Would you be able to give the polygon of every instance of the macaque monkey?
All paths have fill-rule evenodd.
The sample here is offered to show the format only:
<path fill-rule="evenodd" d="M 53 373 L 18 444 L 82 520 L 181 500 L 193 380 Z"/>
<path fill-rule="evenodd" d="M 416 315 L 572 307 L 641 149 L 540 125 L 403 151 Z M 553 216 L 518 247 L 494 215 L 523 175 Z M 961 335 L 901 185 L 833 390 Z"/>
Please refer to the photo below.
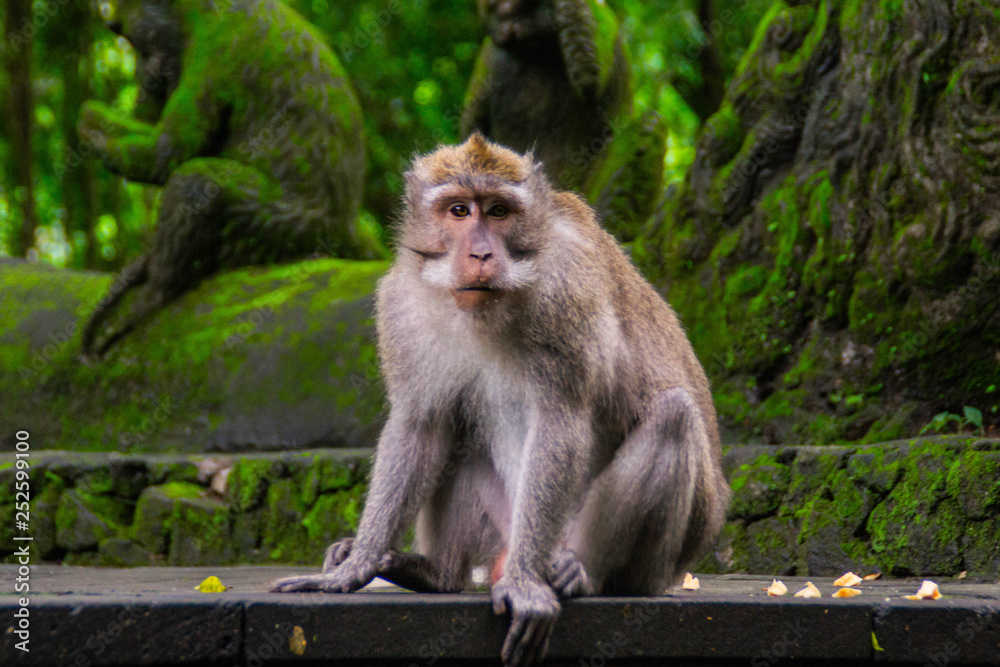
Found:
<path fill-rule="evenodd" d="M 376 313 L 380 352 L 391 408 L 378 448 L 367 500 L 357 535 L 328 548 L 322 574 L 289 577 L 274 582 L 271 591 L 353 592 L 378 576 L 415 591 L 452 592 L 467 588 L 474 565 L 494 566 L 493 607 L 513 619 L 501 653 L 507 665 L 530 665 L 541 659 L 560 608 L 559 599 L 583 595 L 658 595 L 675 582 L 721 529 L 728 503 L 728 487 L 721 470 L 716 417 L 706 377 L 672 309 L 640 275 L 579 195 L 554 190 L 536 160 L 488 142 L 478 132 L 458 147 L 445 147 L 416 160 L 406 177 L 406 193 L 395 262 L 378 287 Z M 416 542 L 412 553 L 399 550 L 402 534 L 416 518 Z"/>

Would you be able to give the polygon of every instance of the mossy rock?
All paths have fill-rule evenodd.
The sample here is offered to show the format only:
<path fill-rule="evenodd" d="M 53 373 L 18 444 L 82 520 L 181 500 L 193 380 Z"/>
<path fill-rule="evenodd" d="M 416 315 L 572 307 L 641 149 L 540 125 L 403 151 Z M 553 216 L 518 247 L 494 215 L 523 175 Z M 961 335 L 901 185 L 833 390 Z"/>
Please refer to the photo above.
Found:
<path fill-rule="evenodd" d="M 965 513 L 969 518 L 979 520 L 1000 513 L 1000 452 L 966 451 L 952 465 L 947 477 L 948 492 L 960 502 Z M 1000 543 L 1000 537 L 996 541 Z"/>
<path fill-rule="evenodd" d="M 56 528 L 56 544 L 61 548 L 71 551 L 83 551 L 95 549 L 102 540 L 123 535 L 132 520 L 133 507 L 129 503 L 110 497 L 90 494 L 76 489 L 71 489 L 61 493 L 55 516 Z"/>
<path fill-rule="evenodd" d="M 156 562 L 154 555 L 151 551 L 143 548 L 127 538 L 109 538 L 100 542 L 98 546 L 98 564 L 107 567 L 138 567 L 151 565 Z"/>
<path fill-rule="evenodd" d="M 130 535 L 135 542 L 154 553 L 166 555 L 170 544 L 171 524 L 179 499 L 198 499 L 207 495 L 207 490 L 197 485 L 186 482 L 173 482 L 147 488 L 138 499 L 133 523 L 130 529 Z"/>
<path fill-rule="evenodd" d="M 871 547 L 882 570 L 897 575 L 927 575 L 959 571 L 962 565 L 961 548 L 966 520 L 959 502 L 947 495 L 947 476 L 955 455 L 954 450 L 946 444 L 935 441 L 917 442 L 911 447 L 905 460 L 903 476 L 884 501 L 873 510 L 868 520 L 867 531 L 871 536 Z"/>
<path fill-rule="evenodd" d="M 746 527 L 746 543 L 747 547 L 746 570 L 750 573 L 781 575 L 795 575 L 799 570 L 798 557 L 800 550 L 795 540 L 799 531 L 796 520 L 783 517 L 772 517 L 753 522 Z"/>
<path fill-rule="evenodd" d="M 757 519 L 775 513 L 787 491 L 790 477 L 790 468 L 767 454 L 762 454 L 751 462 L 743 465 L 729 477 L 732 494 L 730 516 L 747 520 Z"/>
<path fill-rule="evenodd" d="M 232 524 L 228 504 L 219 498 L 211 497 L 207 495 L 199 497 L 181 497 L 176 500 L 170 522 L 170 542 L 167 562 L 171 565 L 198 566 L 222 565 L 234 562 L 236 555 L 231 537 Z"/>
<path fill-rule="evenodd" d="M 985 521 L 971 522 L 967 525 L 962 543 L 965 568 L 978 576 L 994 578 L 1000 577 L 1000 522 L 1000 516 Z"/>
<path fill-rule="evenodd" d="M 30 423 L 34 448 L 107 451 L 243 451 L 374 445 L 385 403 L 373 340 L 372 293 L 386 263 L 320 259 L 279 266 L 250 268 L 217 275 L 158 312 L 112 348 L 104 359 L 87 366 L 79 361 L 81 324 L 106 292 L 111 278 L 107 275 L 55 269 L 41 265 L 0 258 L 0 413 L 1 423 Z M 94 478 L 89 484 L 96 489 L 123 481 Z M 130 495 L 118 487 L 111 493 Z"/>
<path fill-rule="evenodd" d="M 917 435 L 936 413 L 978 408 L 987 426 L 1000 426 L 1000 365 L 995 362 L 1000 343 L 1000 197 L 1000 175 L 993 146 L 978 139 L 1000 123 L 1000 107 L 979 93 L 986 67 L 1000 59 L 1000 46 L 954 36 L 1000 31 L 1000 16 L 990 4 L 804 0 L 775 3 L 762 19 L 716 113 L 704 123 L 686 179 L 668 194 L 634 244 L 633 257 L 674 306 L 711 380 L 725 441 L 749 443 L 808 444 L 874 443 Z"/>

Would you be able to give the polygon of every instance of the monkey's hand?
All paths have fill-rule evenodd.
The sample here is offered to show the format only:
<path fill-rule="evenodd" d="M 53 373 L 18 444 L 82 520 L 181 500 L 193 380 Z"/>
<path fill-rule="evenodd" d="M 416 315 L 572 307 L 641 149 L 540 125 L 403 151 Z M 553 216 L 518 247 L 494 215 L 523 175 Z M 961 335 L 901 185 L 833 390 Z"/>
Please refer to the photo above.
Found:
<path fill-rule="evenodd" d="M 103 155 L 106 150 L 112 124 L 109 114 L 110 109 L 101 103 L 94 101 L 88 101 L 82 106 L 78 124 L 78 132 L 81 138 L 87 142 L 99 155 Z"/>
<path fill-rule="evenodd" d="M 528 667 L 541 661 L 547 650 L 548 642 L 561 607 L 553 589 L 541 580 L 511 580 L 505 575 L 492 588 L 493 611 L 498 614 L 511 612 L 511 624 L 500 655 L 506 667 Z"/>
<path fill-rule="evenodd" d="M 364 561 L 359 558 L 353 559 L 349 557 L 330 571 L 325 571 L 326 564 L 324 564 L 324 573 L 315 575 L 303 575 L 286 577 L 273 582 L 270 587 L 270 592 L 305 592 L 348 593 L 356 591 L 371 582 L 375 577 L 377 566 L 377 562 Z"/>
<path fill-rule="evenodd" d="M 552 574 L 550 580 L 552 587 L 560 598 L 568 598 L 593 595 L 594 591 L 592 584 L 583 565 L 576 554 L 572 550 L 560 548 L 556 551 L 552 561 Z"/>

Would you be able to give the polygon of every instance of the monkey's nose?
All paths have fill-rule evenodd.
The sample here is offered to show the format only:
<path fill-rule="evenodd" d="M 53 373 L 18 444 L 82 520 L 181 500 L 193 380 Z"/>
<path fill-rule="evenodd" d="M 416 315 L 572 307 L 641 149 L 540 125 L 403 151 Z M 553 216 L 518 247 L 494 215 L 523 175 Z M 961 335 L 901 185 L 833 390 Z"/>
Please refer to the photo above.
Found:
<path fill-rule="evenodd" d="M 470 257 L 478 260 L 484 263 L 492 257 L 493 253 L 491 252 L 483 252 L 479 253 L 470 253 Z"/>

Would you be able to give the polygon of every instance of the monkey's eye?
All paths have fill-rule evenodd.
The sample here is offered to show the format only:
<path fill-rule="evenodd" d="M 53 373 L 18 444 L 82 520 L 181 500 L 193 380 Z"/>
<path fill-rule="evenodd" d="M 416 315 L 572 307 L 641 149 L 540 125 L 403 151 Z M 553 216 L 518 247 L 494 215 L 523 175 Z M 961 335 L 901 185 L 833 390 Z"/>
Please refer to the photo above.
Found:
<path fill-rule="evenodd" d="M 457 218 L 464 218 L 470 214 L 469 208 L 463 204 L 455 204 L 448 210 L 452 215 Z"/>
<path fill-rule="evenodd" d="M 509 208 L 504 204 L 497 203 L 492 206 L 488 211 L 488 216 L 496 218 L 504 218 L 509 212 Z"/>

